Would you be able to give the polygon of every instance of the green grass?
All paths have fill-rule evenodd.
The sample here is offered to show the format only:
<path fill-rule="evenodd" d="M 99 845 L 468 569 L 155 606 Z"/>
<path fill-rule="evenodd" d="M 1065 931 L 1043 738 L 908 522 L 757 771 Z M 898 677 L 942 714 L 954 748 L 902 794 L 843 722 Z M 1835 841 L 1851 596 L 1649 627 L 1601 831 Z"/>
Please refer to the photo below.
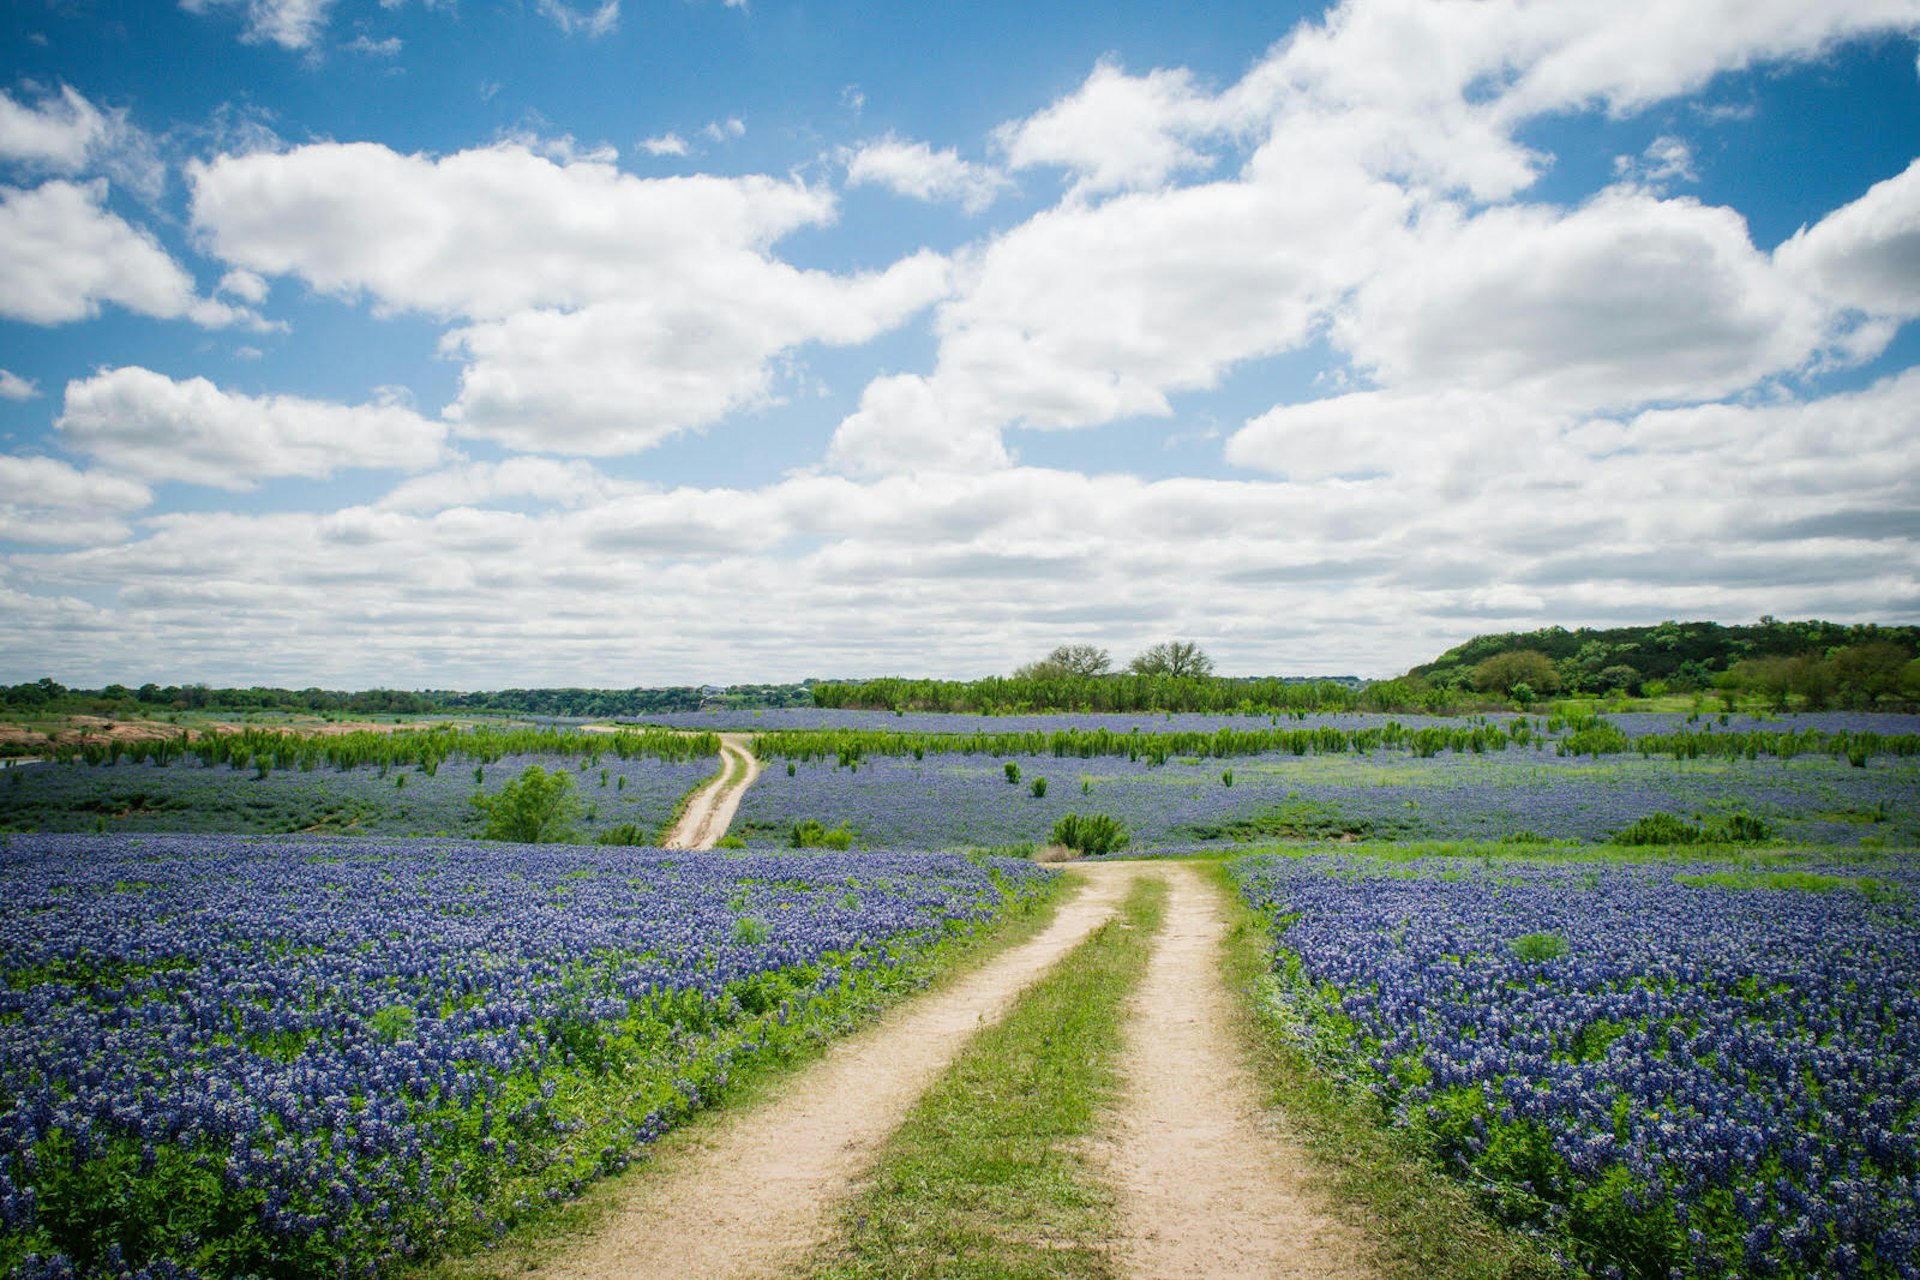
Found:
<path fill-rule="evenodd" d="M 1116 1093 L 1124 1004 L 1145 970 L 1166 893 L 1163 880 L 1137 880 L 1119 916 L 1105 924 L 1025 997 L 1004 1021 L 982 1033 L 918 1105 L 882 1154 L 869 1183 L 843 1211 L 841 1238 L 818 1256 L 811 1274 L 819 1280 L 1046 1277 L 1088 1280 L 1116 1275 L 1109 1247 L 1115 1206 L 1084 1149 L 1104 1108 Z"/>
<path fill-rule="evenodd" d="M 1254 997 L 1237 1003 L 1236 1026 L 1270 1107 L 1278 1109 L 1315 1158 L 1338 1212 L 1367 1232 L 1377 1245 L 1374 1265 L 1384 1277 L 1429 1280 L 1543 1280 L 1563 1273 L 1539 1245 L 1494 1221 L 1475 1203 L 1471 1191 L 1436 1166 L 1405 1136 L 1390 1129 L 1376 1101 L 1347 1094 L 1316 1073 L 1261 997 L 1270 980 L 1271 941 L 1256 915 L 1243 905 L 1222 861 L 1205 860 L 1230 905 L 1230 928 L 1225 960 L 1229 985 Z"/>
<path fill-rule="evenodd" d="M 503 1280 L 545 1268 L 606 1227 L 650 1182 L 672 1177 L 709 1142 L 717 1127 L 777 1097 L 838 1038 L 823 1036 L 808 1040 L 803 1048 L 779 1057 L 750 1058 L 732 1063 L 724 1088 L 707 1094 L 708 1106 L 662 1137 L 623 1172 L 591 1182 L 576 1199 L 530 1209 L 509 1234 L 475 1252 L 443 1255 L 400 1271 L 401 1280 Z M 1009 910 L 995 926 L 947 940 L 924 971 L 925 985 L 912 990 L 911 996 L 941 989 L 1044 930 L 1070 893 L 1057 890 L 1051 897 Z M 910 994 L 902 990 L 855 1013 L 859 1025 L 866 1025 Z"/>

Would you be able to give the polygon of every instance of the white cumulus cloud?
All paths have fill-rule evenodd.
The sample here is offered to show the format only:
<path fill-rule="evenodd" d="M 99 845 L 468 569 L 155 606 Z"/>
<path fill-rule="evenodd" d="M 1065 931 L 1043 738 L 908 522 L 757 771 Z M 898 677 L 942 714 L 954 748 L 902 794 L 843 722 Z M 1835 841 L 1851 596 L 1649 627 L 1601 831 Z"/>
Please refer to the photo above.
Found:
<path fill-rule="evenodd" d="M 222 390 L 204 377 L 177 380 L 138 366 L 127 366 L 69 383 L 56 427 L 64 447 L 90 455 L 105 469 L 147 481 L 173 480 L 235 490 L 248 489 L 262 479 L 277 476 L 326 477 L 349 468 L 424 469 L 445 457 L 445 427 L 397 405 L 347 406 L 289 396 L 254 397 Z"/>
<path fill-rule="evenodd" d="M 923 202 L 956 202 L 969 212 L 984 211 L 1009 184 L 1005 176 L 992 168 L 967 162 L 952 148 L 937 151 L 925 142 L 908 142 L 889 136 L 861 145 L 846 157 L 847 181 L 850 186 L 876 185 Z"/>
<path fill-rule="evenodd" d="M 1900 174 L 1874 185 L 1860 198 L 1826 216 L 1810 228 L 1803 228 L 1775 251 L 1782 265 L 1840 304 L 1871 313 L 1892 316 L 1920 316 L 1920 163 L 1918 159 Z"/>
<path fill-rule="evenodd" d="M 108 182 L 100 178 L 84 184 L 54 179 L 30 189 L 0 186 L 0 316 L 42 325 L 63 324 L 97 315 L 102 303 L 112 303 L 146 315 L 164 318 L 184 317 L 206 327 L 258 322 L 250 312 L 196 296 L 194 282 L 149 233 L 136 228 L 105 207 Z"/>

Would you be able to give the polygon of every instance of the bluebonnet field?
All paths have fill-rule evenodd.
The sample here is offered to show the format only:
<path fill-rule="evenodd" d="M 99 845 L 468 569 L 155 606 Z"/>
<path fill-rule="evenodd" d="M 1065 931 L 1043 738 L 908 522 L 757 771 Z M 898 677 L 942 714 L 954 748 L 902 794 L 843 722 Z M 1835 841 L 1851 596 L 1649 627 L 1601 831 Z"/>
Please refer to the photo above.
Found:
<path fill-rule="evenodd" d="M 485 1240 L 537 1204 L 569 1194 L 595 1173 L 620 1166 L 687 1110 L 721 1089 L 739 1063 L 784 1055 L 925 978 L 952 938 L 1048 892 L 1051 876 L 1029 864 L 921 855 L 695 855 L 625 849 L 442 842 L 12 835 L 0 842 L 0 1271 L 18 1276 L 369 1275 L 394 1258 Z"/>
<path fill-rule="evenodd" d="M 712 756 L 680 761 L 644 756 L 579 759 L 554 756 L 512 755 L 493 761 L 450 759 L 430 773 L 416 766 L 260 770 L 221 763 L 205 765 L 191 756 L 161 764 L 123 760 L 116 764 L 38 763 L 0 769 L 0 831 L 51 831 L 288 833 L 306 831 L 385 835 L 478 835 L 485 820 L 469 801 L 476 792 L 495 793 L 530 763 L 569 773 L 581 812 L 580 831 L 589 837 L 627 822 L 656 833 L 671 820 L 680 797 L 715 771 Z"/>
<path fill-rule="evenodd" d="M 1274 916 L 1279 948 L 1273 997 L 1324 1065 L 1373 1091 L 1396 1123 L 1414 1131 L 1518 1221 L 1567 1231 L 1597 1275 L 1920 1276 L 1920 871 L 1910 859 L 1891 859 L 1864 878 L 1859 868 L 1783 872 L 1766 863 L 1545 864 L 1262 856 L 1233 864 L 1248 901 Z"/>
<path fill-rule="evenodd" d="M 1107 813 L 1128 825 L 1132 848 L 1229 846 L 1250 839 L 1492 840 L 1521 836 L 1599 842 L 1646 815 L 1665 812 L 1693 820 L 1744 812 L 1763 818 L 1783 840 L 1831 845 L 1920 844 L 1920 760 L 1876 757 L 1863 769 L 1828 756 L 1682 761 L 1631 756 L 1565 757 L 1528 746 L 1483 755 L 1446 753 L 1422 759 L 1406 752 L 1169 761 L 973 755 L 869 756 L 850 769 L 830 758 L 795 762 L 792 775 L 775 759 L 743 801 L 735 829 L 752 847 L 784 843 L 793 823 L 814 819 L 831 828 L 845 823 L 858 842 L 879 848 L 989 846 L 1045 841 L 1055 821 L 1069 811 Z M 1047 779 L 1045 796 L 1030 792 L 1034 778 Z M 1005 779 L 1008 762 L 1019 768 L 1020 783 Z"/>
<path fill-rule="evenodd" d="M 1262 714 L 1256 715 L 1181 713 L 1059 713 L 981 715 L 812 708 L 744 709 L 715 708 L 707 711 L 655 714 L 631 722 L 690 731 L 733 731 L 762 732 L 846 729 L 917 734 L 1052 732 L 1062 729 L 1106 730 L 1117 733 L 1212 732 L 1221 729 L 1248 730 L 1262 727 L 1359 729 L 1384 727 L 1390 723 L 1460 725 L 1463 718 L 1351 712 Z M 1920 733 L 1920 715 L 1832 711 L 1767 714 L 1744 711 L 1724 716 L 1710 709 L 1697 712 L 1627 712 L 1606 714 L 1605 719 L 1631 737 L 1711 726 L 1734 731 L 1815 729 L 1856 732 L 1869 731 L 1887 735 Z M 1473 718 L 1502 726 L 1522 717 L 1520 713 L 1496 713 Z M 1537 722 L 1549 717 L 1546 712 L 1523 717 Z M 1597 709 L 1593 703 L 1579 705 L 1589 715 Z"/>

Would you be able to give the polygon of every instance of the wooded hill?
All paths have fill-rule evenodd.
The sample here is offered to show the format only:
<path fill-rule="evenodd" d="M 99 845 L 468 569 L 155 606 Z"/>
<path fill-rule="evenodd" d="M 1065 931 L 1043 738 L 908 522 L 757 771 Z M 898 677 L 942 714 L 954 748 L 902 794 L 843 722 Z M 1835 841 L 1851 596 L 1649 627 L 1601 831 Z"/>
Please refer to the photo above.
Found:
<path fill-rule="evenodd" d="M 1824 621 L 1783 621 L 1767 617 L 1751 625 L 1725 625 L 1713 622 L 1663 622 L 1658 625 L 1602 629 L 1551 627 L 1534 631 L 1481 635 L 1406 673 L 1437 687 L 1485 687 L 1485 680 L 1475 682 L 1475 672 L 1500 655 L 1534 652 L 1550 660 L 1562 693 L 1642 692 L 1649 683 L 1673 692 L 1691 692 L 1724 685 L 1726 675 L 1740 671 L 1757 676 L 1767 660 L 1798 661 L 1807 666 L 1831 662 L 1847 651 L 1872 651 L 1889 660 L 1897 654 L 1910 663 L 1920 652 L 1920 627 L 1842 624 Z"/>

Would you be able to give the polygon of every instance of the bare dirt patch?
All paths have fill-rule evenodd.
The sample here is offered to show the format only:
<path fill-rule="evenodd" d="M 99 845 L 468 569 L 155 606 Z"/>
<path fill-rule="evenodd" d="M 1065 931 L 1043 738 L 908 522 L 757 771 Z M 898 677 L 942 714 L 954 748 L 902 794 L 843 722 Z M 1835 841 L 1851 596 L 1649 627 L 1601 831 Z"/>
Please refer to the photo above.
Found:
<path fill-rule="evenodd" d="M 1226 915 L 1217 890 L 1193 867 L 1164 863 L 1169 889 L 1165 925 L 1132 1011 L 1123 1065 L 1122 1102 L 1103 1156 L 1119 1201 L 1122 1229 L 1117 1249 L 1125 1275 L 1162 1280 L 1189 1277 L 1370 1277 L 1368 1242 L 1332 1214 L 1313 1177 L 1311 1158 L 1267 1117 L 1230 1022 L 1232 996 L 1220 974 Z"/>
<path fill-rule="evenodd" d="M 743 793 L 759 775 L 762 766 L 750 749 L 750 734 L 721 734 L 721 768 L 717 776 L 691 798 L 678 821 L 662 841 L 663 848 L 705 850 L 714 848 L 725 835 L 737 811 Z"/>
<path fill-rule="evenodd" d="M 832 1207 L 866 1168 L 918 1098 L 979 1028 L 1000 1019 L 1022 992 L 1114 912 L 1138 866 L 1104 866 L 1041 934 L 952 985 L 900 1008 L 874 1027 L 841 1043 L 767 1105 L 721 1119 L 698 1143 L 673 1152 L 637 1180 L 639 1185 L 603 1231 L 541 1269 L 546 1276 L 724 1280 L 791 1275 L 832 1230 Z"/>

